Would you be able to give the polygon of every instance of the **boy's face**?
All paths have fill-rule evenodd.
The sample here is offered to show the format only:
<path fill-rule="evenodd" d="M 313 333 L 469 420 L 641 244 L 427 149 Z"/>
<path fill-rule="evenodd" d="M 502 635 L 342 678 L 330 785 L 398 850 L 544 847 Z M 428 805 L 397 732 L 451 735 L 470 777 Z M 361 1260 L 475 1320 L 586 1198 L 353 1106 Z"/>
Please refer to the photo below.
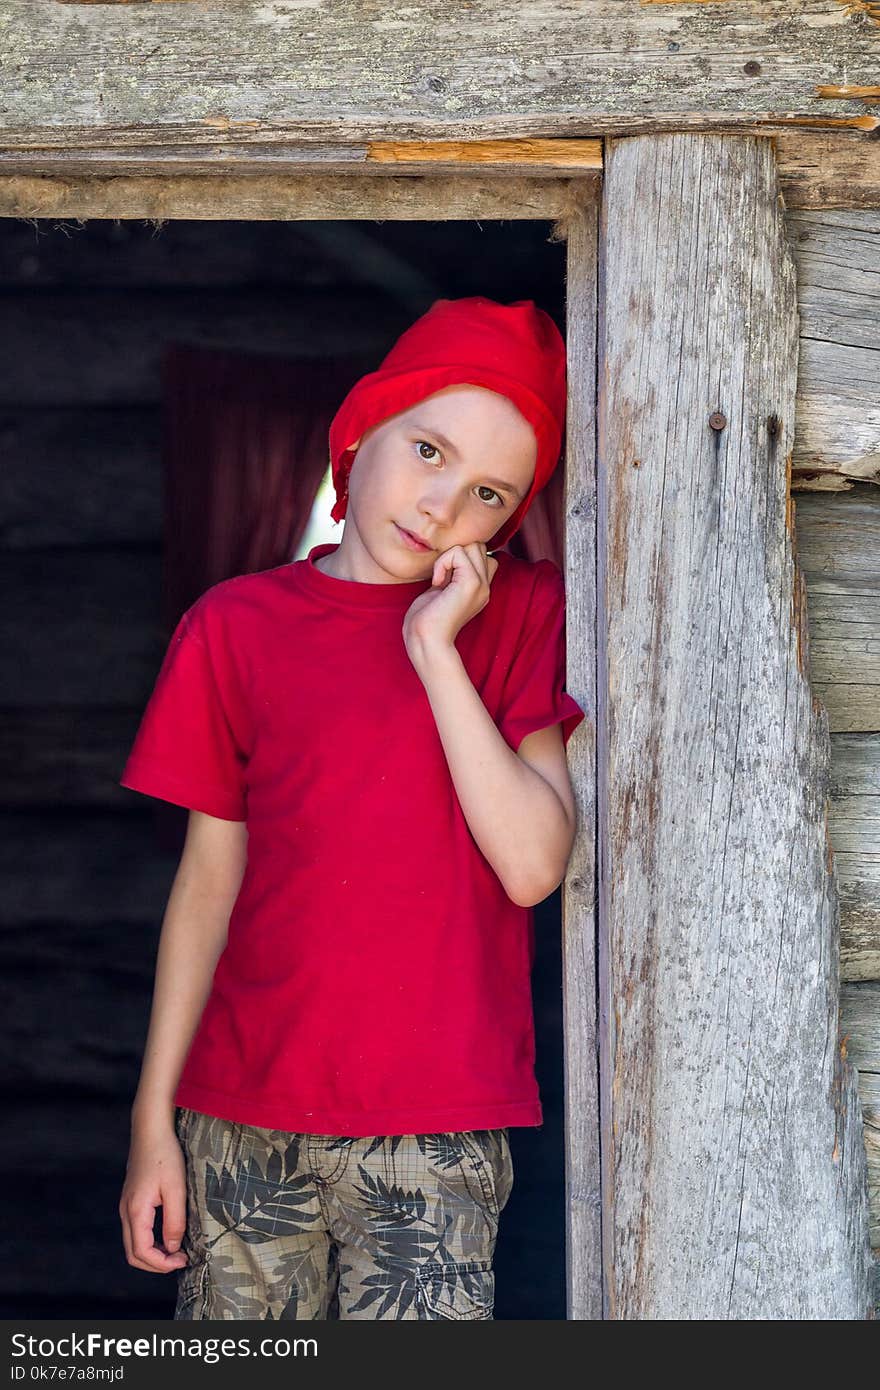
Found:
<path fill-rule="evenodd" d="M 489 540 L 525 497 L 534 476 L 538 447 L 532 427 L 507 397 L 473 384 L 449 386 L 367 431 L 360 442 L 349 476 L 349 494 L 342 545 L 351 554 L 355 549 L 389 575 L 405 582 L 429 576 L 439 555 L 453 546 Z M 430 549 L 419 551 L 406 544 L 399 527 L 427 541 Z"/>

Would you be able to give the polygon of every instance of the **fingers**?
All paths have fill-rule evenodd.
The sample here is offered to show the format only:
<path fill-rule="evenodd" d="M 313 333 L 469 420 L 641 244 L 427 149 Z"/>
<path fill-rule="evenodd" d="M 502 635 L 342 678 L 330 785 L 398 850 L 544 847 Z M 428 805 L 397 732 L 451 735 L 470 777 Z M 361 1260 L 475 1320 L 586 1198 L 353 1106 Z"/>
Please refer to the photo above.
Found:
<path fill-rule="evenodd" d="M 172 1254 L 178 1252 L 186 1229 L 186 1191 L 179 1183 L 172 1183 L 162 1191 L 162 1237 L 165 1250 Z"/>
<path fill-rule="evenodd" d="M 486 542 L 475 542 L 465 547 L 465 551 L 474 564 L 475 568 L 488 587 L 491 585 L 491 580 L 498 566 L 498 562 L 493 556 L 489 556 Z"/>
<path fill-rule="evenodd" d="M 453 546 L 441 553 L 435 562 L 432 582 L 437 587 L 438 581 L 454 571 L 456 564 L 456 552 L 469 561 L 475 573 L 487 587 L 491 587 L 491 581 L 498 567 L 498 560 L 493 556 L 489 556 L 486 543 L 481 541 L 477 541 L 462 545 Z"/>
<path fill-rule="evenodd" d="M 170 1254 L 154 1243 L 153 1232 L 156 1204 L 150 1200 L 123 1197 L 119 1207 L 122 1226 L 123 1242 L 128 1263 L 134 1267 L 150 1272 L 169 1273 L 189 1263 L 183 1251 Z"/>
<path fill-rule="evenodd" d="M 442 552 L 435 562 L 432 577 L 432 587 L 445 588 L 447 576 L 451 576 L 455 566 L 454 547 L 446 551 Z"/>

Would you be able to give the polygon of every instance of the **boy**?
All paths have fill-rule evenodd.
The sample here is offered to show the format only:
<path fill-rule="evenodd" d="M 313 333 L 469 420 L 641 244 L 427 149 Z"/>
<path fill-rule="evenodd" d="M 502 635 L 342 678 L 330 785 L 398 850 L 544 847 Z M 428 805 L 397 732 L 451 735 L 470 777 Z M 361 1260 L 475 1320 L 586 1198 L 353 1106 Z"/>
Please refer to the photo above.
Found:
<path fill-rule="evenodd" d="M 558 461 L 565 410 L 564 346 L 553 321 L 529 300 L 504 305 L 479 297 L 437 301 L 347 395 L 329 428 L 337 520 L 347 517 L 341 543 L 313 546 L 307 559 L 216 583 L 182 616 L 120 782 L 191 809 L 187 838 L 163 925 L 144 1065 L 132 1112 L 132 1143 L 120 1207 L 126 1256 L 139 1269 L 180 1272 L 175 1318 L 492 1318 L 493 1257 L 500 1212 L 512 1188 L 508 1127 L 540 1124 L 531 999 L 532 907 L 560 884 L 577 822 L 564 745 L 584 713 L 564 689 L 564 592 L 558 567 L 488 552 L 507 541 Z M 163 1245 L 153 1243 L 153 1219 L 161 1204 Z"/>

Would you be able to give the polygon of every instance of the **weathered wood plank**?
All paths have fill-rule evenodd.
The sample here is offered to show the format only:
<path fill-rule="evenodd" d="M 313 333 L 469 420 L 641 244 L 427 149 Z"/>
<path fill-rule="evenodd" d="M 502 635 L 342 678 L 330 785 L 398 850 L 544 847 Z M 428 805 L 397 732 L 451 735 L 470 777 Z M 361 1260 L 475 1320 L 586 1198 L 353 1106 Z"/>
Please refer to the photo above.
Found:
<path fill-rule="evenodd" d="M 834 864 L 826 834 L 829 737 L 824 713 L 810 695 L 803 582 L 787 527 L 787 468 L 794 423 L 798 329 L 794 270 L 782 225 L 772 151 L 763 140 L 683 135 L 611 142 L 606 155 L 600 363 L 600 670 L 607 672 L 606 739 L 600 746 L 600 973 L 605 1267 L 610 1318 L 864 1318 L 869 1316 L 866 1158 L 855 1073 L 837 1046 L 839 989 Z M 650 240 L 631 236 L 635 224 L 651 226 Z"/>
<path fill-rule="evenodd" d="M 880 980 L 846 985 L 841 993 L 841 1028 L 848 1058 L 857 1069 L 859 1095 L 864 1124 L 870 1221 L 869 1234 L 876 1258 L 880 1261 Z M 877 1288 L 877 1302 L 880 1303 L 880 1287 Z"/>
<path fill-rule="evenodd" d="M 826 705 L 830 729 L 835 732 L 880 732 L 880 492 L 862 485 L 855 493 L 802 495 L 792 502 L 793 522 L 806 583 L 811 679 L 814 694 Z"/>
<path fill-rule="evenodd" d="M 69 182 L 69 188 L 57 195 L 58 206 L 81 204 L 84 195 L 74 182 L 83 176 L 262 175 L 321 175 L 331 179 L 340 174 L 387 176 L 391 170 L 435 178 L 440 175 L 508 177 L 518 171 L 533 177 L 587 176 L 599 168 L 600 154 L 583 157 L 584 148 L 601 150 L 600 142 L 575 136 L 544 139 L 449 142 L 371 142 L 350 145 L 302 144 L 283 140 L 270 130 L 262 132 L 262 143 L 218 144 L 131 144 L 131 132 L 116 131 L 107 143 L 76 149 L 69 140 L 62 148 L 54 148 L 52 131 L 45 132 L 18 147 L 5 147 L 0 136 L 0 171 L 5 174 L 52 176 Z M 880 146 L 867 130 L 814 131 L 802 126 L 774 134 L 781 191 L 787 208 L 876 210 L 880 203 Z M 17 204 L 29 216 L 30 199 L 37 197 L 45 207 L 45 188 L 29 183 L 16 192 Z M 130 215 L 134 200 L 131 186 L 118 190 L 125 203 L 114 216 Z M 523 147 L 543 150 L 541 157 L 521 158 Z M 762 134 L 760 124 L 748 124 L 740 132 Z M 639 123 L 642 129 L 653 128 L 648 116 Z M 317 189 L 310 200 L 321 211 Z M 329 188 L 334 209 L 341 199 Z M 666 128 L 669 122 L 659 116 L 657 128 Z M 443 161 L 453 150 L 456 157 Z"/>
<path fill-rule="evenodd" d="M 446 220 L 495 217 L 513 220 L 560 217 L 576 206 L 576 188 L 585 178 L 541 178 L 486 174 L 482 168 L 469 174 L 436 175 L 432 165 L 430 174 L 414 177 L 397 173 L 369 178 L 331 174 L 255 174 L 244 176 L 223 173 L 140 176 L 131 174 L 58 176 L 0 174 L 0 217 L 123 218 L 241 220 L 369 220 L 373 219 Z"/>
<path fill-rule="evenodd" d="M 362 145 L 271 145 L 266 148 L 229 149 L 225 147 L 204 150 L 197 146 L 165 146 L 88 150 L 0 149 L 0 167 L 7 173 L 68 175 L 81 174 L 195 173 L 209 171 L 235 174 L 360 173 L 478 174 L 485 170 L 511 175 L 527 174 L 536 178 L 591 176 L 602 169 L 601 139 L 554 138 L 453 141 L 370 141 Z"/>
<path fill-rule="evenodd" d="M 792 502 L 792 518 L 806 584 L 810 663 L 810 683 L 816 698 L 824 703 L 832 733 L 877 733 L 880 729 L 880 491 L 861 486 L 858 491 L 833 495 L 802 495 Z"/>
<path fill-rule="evenodd" d="M 870 734 L 833 734 L 831 738 L 831 767 L 828 830 L 837 869 L 840 899 L 841 947 L 841 978 L 846 981 L 880 980 L 880 733 Z"/>
<path fill-rule="evenodd" d="M 814 693 L 827 709 L 831 729 L 836 732 L 875 731 L 878 685 L 876 666 L 877 612 L 878 598 L 875 592 L 862 592 L 850 583 L 827 580 L 820 586 L 814 584 L 808 615 L 815 674 L 811 682 Z"/>
<path fill-rule="evenodd" d="M 299 137 L 344 143 L 376 138 L 417 140 L 613 134 L 637 131 L 645 120 L 697 126 L 708 119 L 732 129 L 756 122 L 877 128 L 878 115 L 858 91 L 876 87 L 877 24 L 865 7 L 826 0 L 733 0 L 721 5 L 643 5 L 640 0 L 581 0 L 576 7 L 559 0 L 517 7 L 500 0 L 462 7 L 439 0 L 421 0 L 390 15 L 387 7 L 358 0 L 315 0 L 306 6 L 275 1 L 255 6 L 224 0 L 205 5 L 35 5 L 32 0 L 6 0 L 0 12 L 0 48 L 6 55 L 1 88 L 6 145 L 18 137 L 74 147 L 89 137 L 108 146 L 122 133 L 133 143 L 197 137 L 207 143 Z"/>
<path fill-rule="evenodd" d="M 862 487 L 840 495 L 802 495 L 793 504 L 798 551 L 810 594 L 817 593 L 828 583 L 852 585 L 853 590 L 880 598 L 880 489 Z M 878 723 L 875 728 L 880 729 L 880 698 L 876 709 Z"/>
<path fill-rule="evenodd" d="M 841 1031 L 846 1034 L 847 1055 L 860 1072 L 871 1073 L 880 1077 L 880 980 L 845 984 L 841 992 Z"/>
<path fill-rule="evenodd" d="M 774 135 L 781 192 L 787 209 L 813 209 L 823 214 L 832 209 L 876 210 L 880 202 L 878 191 L 880 184 L 880 146 L 869 132 L 812 131 L 801 126 Z"/>
<path fill-rule="evenodd" d="M 856 479 L 880 482 L 880 414 L 878 410 L 877 359 L 880 348 L 880 207 L 869 211 L 789 212 L 785 222 L 796 265 L 801 329 L 795 438 L 792 460 L 792 488 L 799 489 L 851 488 Z"/>
<path fill-rule="evenodd" d="M 880 1073 L 860 1069 L 858 1075 L 859 1094 L 865 1123 L 865 1137 L 867 1161 L 869 1200 L 871 1217 L 870 1238 L 876 1257 L 880 1259 Z M 854 1065 L 860 1065 L 853 1056 Z M 848 1002 L 844 999 L 844 1009 Z"/>
<path fill-rule="evenodd" d="M 585 197 L 581 214 L 569 222 L 567 253 L 567 320 L 568 404 L 566 483 L 563 499 L 567 601 L 568 688 L 582 706 L 586 717 L 569 744 L 569 761 L 578 804 L 578 832 L 562 891 L 566 1156 L 566 1231 L 568 1319 L 598 1320 L 602 1319 L 601 1202 L 596 965 L 595 839 L 596 825 L 596 482 L 595 430 L 596 408 L 596 312 L 599 202 Z"/>

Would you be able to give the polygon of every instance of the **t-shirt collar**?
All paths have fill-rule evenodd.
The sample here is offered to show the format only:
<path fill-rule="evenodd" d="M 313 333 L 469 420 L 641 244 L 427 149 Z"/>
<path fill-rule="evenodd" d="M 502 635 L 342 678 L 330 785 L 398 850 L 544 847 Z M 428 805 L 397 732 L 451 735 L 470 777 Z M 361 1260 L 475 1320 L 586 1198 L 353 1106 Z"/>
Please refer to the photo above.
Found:
<path fill-rule="evenodd" d="M 310 592 L 350 607 L 384 608 L 405 611 L 418 595 L 431 587 L 431 575 L 424 579 L 400 583 L 363 582 L 344 579 L 326 573 L 315 566 L 315 559 L 331 554 L 338 548 L 338 542 L 325 542 L 313 546 L 304 560 L 297 565 L 301 581 Z"/>

